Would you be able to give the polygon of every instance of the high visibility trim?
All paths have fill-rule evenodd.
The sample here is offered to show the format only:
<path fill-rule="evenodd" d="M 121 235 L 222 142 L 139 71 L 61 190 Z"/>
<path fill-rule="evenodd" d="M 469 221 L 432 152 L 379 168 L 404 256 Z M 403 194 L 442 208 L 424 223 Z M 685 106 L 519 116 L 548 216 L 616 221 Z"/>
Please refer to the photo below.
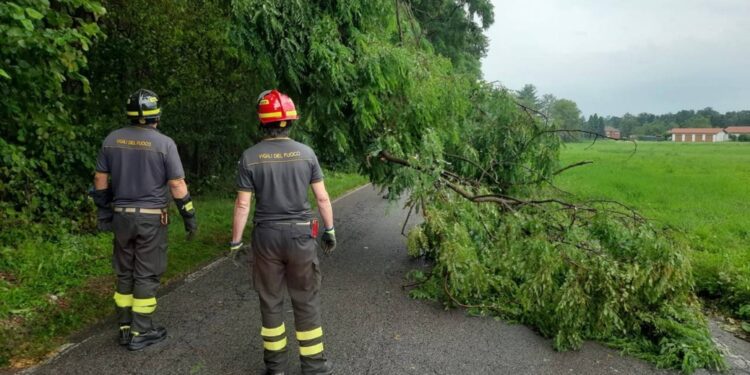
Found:
<path fill-rule="evenodd" d="M 285 333 L 285 325 L 283 322 L 281 325 L 275 328 L 270 328 L 262 327 L 261 332 L 261 336 L 270 337 L 280 336 L 281 335 Z"/>
<path fill-rule="evenodd" d="M 308 346 L 300 346 L 300 355 L 305 356 L 312 356 L 320 353 L 323 352 L 324 348 L 323 343 L 319 343 L 314 345 Z"/>
<path fill-rule="evenodd" d="M 115 292 L 113 297 L 116 305 L 117 307 L 124 308 L 131 307 L 133 304 L 133 295 L 131 294 L 126 294 L 128 295 L 117 293 L 119 292 Z"/>
<path fill-rule="evenodd" d="M 277 117 L 281 117 L 281 112 L 270 112 L 268 113 L 259 113 L 259 118 L 268 118 Z"/>
<path fill-rule="evenodd" d="M 260 113 L 258 114 L 259 118 L 264 119 L 269 118 L 280 117 L 282 116 L 282 112 L 278 111 L 276 112 Z M 295 110 L 291 111 L 286 111 L 286 115 L 289 116 L 297 116 L 297 112 L 298 111 Z"/>
<path fill-rule="evenodd" d="M 307 331 L 297 331 L 296 334 L 296 338 L 301 341 L 303 341 L 312 340 L 317 338 L 322 337 L 323 334 L 322 327 L 318 327 L 314 329 Z"/>
<path fill-rule="evenodd" d="M 152 298 L 142 299 L 134 298 L 133 300 L 132 311 L 136 313 L 145 314 L 149 314 L 154 312 L 156 308 L 157 302 L 155 297 L 150 297 Z"/>
<path fill-rule="evenodd" d="M 193 210 L 193 203 L 191 200 L 191 202 L 186 203 L 184 207 L 185 211 L 189 211 Z"/>
<path fill-rule="evenodd" d="M 285 336 L 282 340 L 273 342 L 265 341 L 263 343 L 264 349 L 271 351 L 279 351 L 285 348 L 287 343 L 287 340 Z"/>
<path fill-rule="evenodd" d="M 150 110 L 142 111 L 142 116 L 144 116 L 155 115 L 160 114 L 161 110 L 159 109 L 153 109 L 155 110 Z M 137 111 L 127 111 L 127 115 L 130 116 L 141 116 L 141 114 Z"/>

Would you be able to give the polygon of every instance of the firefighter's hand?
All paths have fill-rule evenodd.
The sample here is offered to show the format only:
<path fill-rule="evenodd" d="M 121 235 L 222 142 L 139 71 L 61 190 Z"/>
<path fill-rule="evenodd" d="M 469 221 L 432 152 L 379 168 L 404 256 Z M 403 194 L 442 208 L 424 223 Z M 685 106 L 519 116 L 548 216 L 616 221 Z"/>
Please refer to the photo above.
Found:
<path fill-rule="evenodd" d="M 197 232 L 198 228 L 197 221 L 195 215 L 188 217 L 183 217 L 184 224 L 186 233 L 187 233 L 187 240 L 192 240 Z"/>
<path fill-rule="evenodd" d="M 107 207 L 105 208 L 98 208 L 97 213 L 97 230 L 104 232 L 112 232 L 112 222 L 114 213 L 112 207 Z"/>
<path fill-rule="evenodd" d="M 113 196 L 111 188 L 96 190 L 92 186 L 87 193 L 91 196 L 97 208 L 97 230 L 105 232 L 112 232 L 112 223 L 114 212 L 111 204 Z"/>
<path fill-rule="evenodd" d="M 331 228 L 326 228 L 321 238 L 321 246 L 325 254 L 329 255 L 333 252 L 336 247 L 336 242 L 335 231 L 333 227 Z"/>
<path fill-rule="evenodd" d="M 240 252 L 243 251 L 243 242 L 239 241 L 241 242 L 232 242 L 229 244 L 230 250 L 228 256 L 232 261 L 236 267 L 237 267 L 241 266 L 238 260 Z"/>

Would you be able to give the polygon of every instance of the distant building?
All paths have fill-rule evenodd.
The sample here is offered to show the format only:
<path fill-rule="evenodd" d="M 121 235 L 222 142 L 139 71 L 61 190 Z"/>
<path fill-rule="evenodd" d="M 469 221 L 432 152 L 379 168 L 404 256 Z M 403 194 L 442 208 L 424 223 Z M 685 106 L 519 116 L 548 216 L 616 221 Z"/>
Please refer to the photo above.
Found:
<path fill-rule="evenodd" d="M 750 126 L 730 126 L 726 128 L 725 129 L 725 130 L 729 135 L 734 137 L 738 137 L 742 135 L 750 135 Z"/>
<path fill-rule="evenodd" d="M 669 131 L 672 135 L 672 142 L 723 142 L 729 140 L 729 134 L 724 129 L 718 128 L 674 128 Z"/>
<path fill-rule="evenodd" d="M 605 130 L 605 136 L 609 138 L 617 139 L 621 139 L 621 135 L 620 130 L 612 127 L 607 126 L 604 130 Z"/>

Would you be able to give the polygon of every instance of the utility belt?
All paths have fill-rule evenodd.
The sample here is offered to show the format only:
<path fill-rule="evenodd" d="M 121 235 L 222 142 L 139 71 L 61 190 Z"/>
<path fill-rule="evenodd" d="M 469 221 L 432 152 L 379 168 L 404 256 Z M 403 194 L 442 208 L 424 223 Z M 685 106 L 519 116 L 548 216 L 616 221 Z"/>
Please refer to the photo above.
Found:
<path fill-rule="evenodd" d="M 164 226 L 169 224 L 168 212 L 167 208 L 161 208 L 155 209 L 151 208 L 129 207 L 121 207 L 115 206 L 113 208 L 114 212 L 119 213 L 134 213 L 160 215 L 161 217 L 161 222 Z"/>
<path fill-rule="evenodd" d="M 259 222 L 255 223 L 255 227 L 268 228 L 277 228 L 285 226 L 292 227 L 302 227 L 306 226 L 310 227 L 310 234 L 313 238 L 317 238 L 319 226 L 319 223 L 317 219 L 313 219 L 305 222 L 283 221 Z"/>

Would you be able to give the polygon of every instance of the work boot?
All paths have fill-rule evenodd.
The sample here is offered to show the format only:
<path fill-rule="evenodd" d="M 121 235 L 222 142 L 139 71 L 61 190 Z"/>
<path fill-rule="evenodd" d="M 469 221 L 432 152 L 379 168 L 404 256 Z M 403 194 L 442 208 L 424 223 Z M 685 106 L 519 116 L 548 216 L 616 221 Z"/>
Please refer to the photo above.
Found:
<path fill-rule="evenodd" d="M 319 367 L 318 369 L 314 370 L 310 370 L 303 368 L 303 372 L 302 370 L 303 375 L 330 375 L 334 373 L 333 371 L 334 367 L 332 362 L 330 360 L 326 360 L 324 365 L 320 366 Z"/>
<path fill-rule="evenodd" d="M 133 351 L 141 350 L 142 349 L 153 344 L 163 341 L 166 337 L 166 329 L 163 327 L 156 327 L 142 333 L 133 332 L 132 337 L 128 346 L 128 350 Z"/>
<path fill-rule="evenodd" d="M 119 344 L 123 346 L 125 346 L 129 344 L 131 340 L 132 336 L 131 332 L 130 327 L 129 325 L 121 325 L 119 328 Z"/>

